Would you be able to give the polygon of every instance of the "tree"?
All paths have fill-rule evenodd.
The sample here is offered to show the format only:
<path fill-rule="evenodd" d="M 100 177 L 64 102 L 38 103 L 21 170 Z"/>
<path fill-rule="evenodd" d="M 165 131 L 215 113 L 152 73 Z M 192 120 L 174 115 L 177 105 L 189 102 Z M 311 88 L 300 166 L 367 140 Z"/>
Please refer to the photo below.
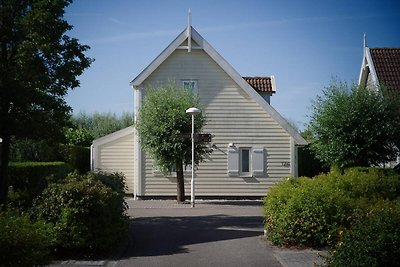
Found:
<path fill-rule="evenodd" d="M 123 113 L 119 116 L 113 113 L 101 113 L 95 112 L 94 114 L 88 115 L 82 112 L 79 113 L 71 117 L 71 122 L 74 129 L 78 130 L 83 128 L 87 130 L 91 136 L 95 139 L 99 138 L 122 129 L 133 125 L 133 114 L 126 112 Z"/>
<path fill-rule="evenodd" d="M 368 90 L 364 88 L 360 88 L 356 85 L 350 86 L 346 83 L 338 81 L 332 81 L 330 85 L 323 91 L 323 95 L 317 97 L 312 106 L 312 114 L 309 129 L 314 140 L 311 144 L 311 148 L 315 151 L 317 157 L 331 166 L 337 167 L 341 169 L 352 166 L 373 166 L 394 160 L 398 153 L 399 142 L 400 138 L 400 122 L 397 101 L 383 97 L 379 90 Z"/>
<path fill-rule="evenodd" d="M 172 166 L 176 168 L 177 186 L 177 199 L 179 203 L 185 201 L 183 166 L 191 163 L 191 143 L 190 139 L 184 139 L 179 135 L 185 133 L 191 133 L 191 116 L 186 114 L 186 110 L 191 107 L 200 107 L 198 99 L 192 95 L 190 91 L 178 88 L 173 83 L 169 83 L 158 88 L 145 88 L 145 96 L 136 126 L 139 134 L 141 146 L 145 149 L 153 159 L 159 169 L 165 173 L 169 172 Z M 207 153 L 211 152 L 204 143 L 195 143 L 195 165 L 199 163 Z M 200 132 L 207 121 L 203 112 L 195 116 L 195 131 Z"/>
<path fill-rule="evenodd" d="M 79 43 L 77 39 L 67 36 L 66 32 L 73 28 L 63 17 L 65 9 L 73 0 L 1 0 L 0 5 L 0 138 L 2 138 L 2 152 L 0 178 L 0 204 L 6 202 L 7 192 L 7 170 L 11 137 L 24 138 L 33 138 L 54 139 L 63 137 L 62 129 L 67 124 L 71 109 L 67 104 L 64 99 L 69 89 L 79 86 L 78 76 L 82 74 L 84 70 L 90 66 L 92 60 L 83 54 L 89 47 Z"/>

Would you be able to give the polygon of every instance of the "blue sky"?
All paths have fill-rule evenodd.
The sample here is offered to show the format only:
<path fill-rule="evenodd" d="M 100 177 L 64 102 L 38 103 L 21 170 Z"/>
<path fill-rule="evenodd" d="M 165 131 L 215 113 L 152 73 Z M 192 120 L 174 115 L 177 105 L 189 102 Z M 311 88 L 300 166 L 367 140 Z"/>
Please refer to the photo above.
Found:
<path fill-rule="evenodd" d="M 92 47 L 86 55 L 95 58 L 95 62 L 80 78 L 81 86 L 70 92 L 66 100 L 76 113 L 111 112 L 118 114 L 126 111 L 133 112 L 133 94 L 129 84 L 186 26 L 188 9 L 192 9 L 192 26 L 243 76 L 276 76 L 277 92 L 271 99 L 271 105 L 286 118 L 302 129 L 309 120 L 311 102 L 329 83 L 333 76 L 349 82 L 357 81 L 362 60 L 363 34 L 367 32 L 367 46 L 372 47 L 400 47 L 400 2 L 396 0 L 372 1 L 344 1 L 340 0 L 332 1 L 311 0 L 307 1 L 207 0 L 130 1 L 118 0 L 109 1 L 101 0 L 76 0 L 66 10 L 65 18 L 75 28 L 67 34 Z"/>

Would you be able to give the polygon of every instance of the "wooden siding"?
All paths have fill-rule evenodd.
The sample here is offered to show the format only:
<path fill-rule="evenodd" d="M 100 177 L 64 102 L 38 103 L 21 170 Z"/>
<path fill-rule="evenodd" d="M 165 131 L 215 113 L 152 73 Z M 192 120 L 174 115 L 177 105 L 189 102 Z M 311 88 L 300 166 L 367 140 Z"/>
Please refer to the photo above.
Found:
<path fill-rule="evenodd" d="M 126 183 L 128 188 L 127 193 L 134 193 L 134 134 L 132 133 L 107 143 L 97 146 L 95 152 L 95 169 L 110 172 L 123 172 L 126 178 Z"/>
<path fill-rule="evenodd" d="M 181 80 L 188 79 L 198 80 L 199 97 L 205 109 L 208 123 L 203 131 L 214 135 L 212 143 L 214 150 L 205 162 L 201 163 L 196 171 L 196 196 L 265 196 L 268 189 L 283 178 L 291 175 L 291 169 L 289 164 L 291 157 L 291 148 L 290 135 L 275 121 L 251 98 L 202 50 L 193 50 L 189 53 L 185 50 L 176 50 L 152 73 L 144 83 L 157 85 L 173 80 L 179 85 Z M 265 175 L 257 178 L 229 177 L 227 173 L 227 153 L 229 143 L 234 143 L 236 147 L 263 147 L 265 151 L 264 156 Z M 154 175 L 153 163 L 150 158 L 146 156 L 143 186 L 143 196 L 171 196 L 176 195 L 176 179 L 172 177 L 165 177 Z M 185 176 L 185 184 L 186 194 L 190 195 L 190 171 Z"/>

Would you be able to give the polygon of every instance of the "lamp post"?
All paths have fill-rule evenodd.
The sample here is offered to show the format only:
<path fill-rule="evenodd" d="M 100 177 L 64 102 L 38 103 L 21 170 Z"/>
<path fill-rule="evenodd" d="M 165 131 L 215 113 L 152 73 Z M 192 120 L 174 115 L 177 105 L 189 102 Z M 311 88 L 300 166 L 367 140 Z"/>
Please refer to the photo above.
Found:
<path fill-rule="evenodd" d="M 194 146 L 195 141 L 194 138 L 195 131 L 194 124 L 194 116 L 200 113 L 201 111 L 197 108 L 193 107 L 186 110 L 186 112 L 187 114 L 191 115 L 192 119 L 192 131 L 191 135 L 192 145 L 192 171 L 191 176 L 192 174 L 191 181 L 191 207 L 194 208 L 195 204 L 195 192 L 194 173 L 194 167 L 195 163 L 194 159 L 195 155 Z"/>

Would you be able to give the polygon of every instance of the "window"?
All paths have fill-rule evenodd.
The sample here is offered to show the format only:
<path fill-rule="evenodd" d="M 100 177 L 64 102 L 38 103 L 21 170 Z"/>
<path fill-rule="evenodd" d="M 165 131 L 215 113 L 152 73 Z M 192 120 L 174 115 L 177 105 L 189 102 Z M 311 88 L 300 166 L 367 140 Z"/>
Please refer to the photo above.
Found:
<path fill-rule="evenodd" d="M 264 164 L 266 159 L 265 160 L 264 147 L 257 147 L 249 148 L 247 147 L 239 148 L 233 145 L 228 148 L 227 158 L 228 160 L 228 175 L 231 177 L 263 177 L 265 174 L 265 168 Z"/>
<path fill-rule="evenodd" d="M 197 80 L 182 80 L 182 87 L 187 90 L 191 91 L 194 95 L 197 95 L 198 93 L 198 85 Z"/>
<path fill-rule="evenodd" d="M 239 158 L 240 170 L 240 174 L 243 176 L 247 176 L 251 174 L 250 168 L 251 164 L 250 148 L 241 148 L 240 151 Z"/>

